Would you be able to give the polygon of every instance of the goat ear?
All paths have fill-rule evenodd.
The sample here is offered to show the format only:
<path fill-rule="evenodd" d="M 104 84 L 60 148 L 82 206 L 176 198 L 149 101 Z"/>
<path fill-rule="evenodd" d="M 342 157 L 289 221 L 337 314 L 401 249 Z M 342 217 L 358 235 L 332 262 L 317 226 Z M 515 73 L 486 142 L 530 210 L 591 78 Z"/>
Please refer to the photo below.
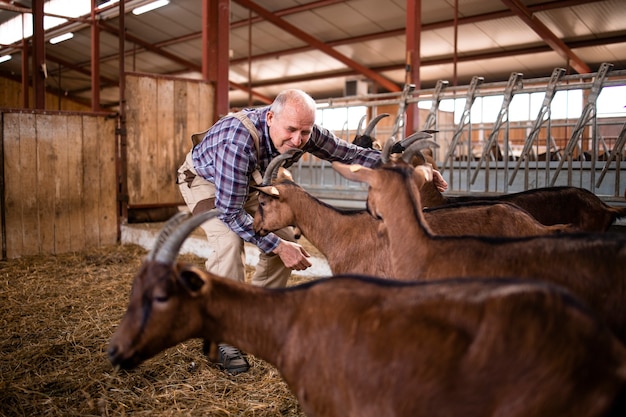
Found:
<path fill-rule="evenodd" d="M 277 188 L 273 186 L 255 186 L 251 188 L 253 188 L 269 196 L 274 197 L 278 197 L 281 195 L 280 194 Z"/>
<path fill-rule="evenodd" d="M 183 268 L 179 274 L 179 280 L 188 291 L 192 295 L 197 295 L 207 283 L 206 279 L 200 274 L 198 269 L 192 268 Z"/>
<path fill-rule="evenodd" d="M 345 178 L 354 181 L 364 182 L 368 182 L 369 173 L 371 172 L 371 169 L 358 164 L 350 164 L 350 165 L 337 162 L 332 162 L 333 169 Z"/>

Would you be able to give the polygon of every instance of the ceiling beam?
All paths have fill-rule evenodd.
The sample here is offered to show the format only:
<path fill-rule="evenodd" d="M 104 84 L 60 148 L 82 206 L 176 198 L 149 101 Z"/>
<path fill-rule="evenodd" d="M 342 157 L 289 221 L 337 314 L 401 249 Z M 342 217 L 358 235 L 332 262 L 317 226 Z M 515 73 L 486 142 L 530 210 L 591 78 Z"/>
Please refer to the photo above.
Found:
<path fill-rule="evenodd" d="M 346 65 L 361 74 L 374 81 L 389 91 L 394 92 L 401 91 L 401 88 L 393 82 L 367 67 L 351 59 L 337 51 L 320 40 L 312 36 L 281 18 L 276 16 L 269 11 L 248 0 L 234 0 L 239 4 L 253 11 L 261 16 L 268 21 L 292 35 L 309 44 Z"/>
<path fill-rule="evenodd" d="M 127 33 L 126 35 L 126 40 L 134 43 L 149 51 L 171 60 L 181 65 L 187 70 L 195 71 L 202 73 L 202 66 L 183 59 L 141 39 Z M 271 99 L 260 93 L 252 91 L 248 88 L 240 84 L 231 82 L 229 80 L 229 85 L 234 88 L 242 90 L 257 97 L 262 100 L 271 102 Z M 116 36 L 119 36 L 119 30 L 101 21 L 99 25 L 105 30 Z"/>
<path fill-rule="evenodd" d="M 336 46 L 342 44 L 346 44 L 368 40 L 382 39 L 394 36 L 404 36 L 405 32 L 405 27 L 397 29 L 379 32 L 327 42 L 328 46 Z M 528 6 L 529 11 L 535 12 L 550 10 L 567 7 L 598 2 L 606 0 L 562 0 Z M 496 19 L 514 16 L 514 13 L 510 10 L 505 10 L 458 18 L 458 25 L 476 23 Z M 292 14 L 338 3 L 344 2 L 346 0 L 323 0 L 290 8 L 282 9 L 272 12 L 277 16 L 287 16 Z M 176 38 L 173 38 L 156 43 L 155 46 L 164 47 L 191 40 L 196 39 L 201 37 L 201 32 L 199 31 Z M 454 26 L 454 19 L 442 21 L 426 24 L 422 24 L 422 31 L 432 30 L 450 27 Z M 231 30 L 240 27 L 246 26 L 251 23 L 247 18 L 231 23 Z M 297 52 L 298 49 L 307 50 L 314 49 L 310 46 L 306 46 L 301 48 L 294 48 Z M 251 19 L 253 23 L 263 20 L 261 17 L 254 17 Z M 251 58 L 256 59 L 256 56 Z"/>
<path fill-rule="evenodd" d="M 278 10 L 271 12 L 276 16 L 280 17 L 284 16 L 313 10 L 318 8 L 330 6 L 339 3 L 345 3 L 346 0 L 320 0 L 314 2 Z M 244 19 L 231 23 L 231 30 L 235 28 L 242 27 L 246 26 L 252 23 L 256 23 L 260 22 L 264 20 L 262 17 L 258 16 L 251 19 Z"/>
<path fill-rule="evenodd" d="M 406 32 L 405 27 L 401 28 L 345 38 L 327 42 L 327 45 L 332 47 L 381 39 L 397 36 L 404 36 Z M 251 57 L 240 58 L 231 60 L 229 64 L 234 65 L 251 61 L 272 58 L 309 51 L 315 49 L 310 45 L 286 49 L 255 55 Z M 516 15 L 510 10 L 503 10 L 501 11 L 482 14 L 473 16 L 461 17 L 458 20 L 458 26 L 475 23 L 496 19 L 510 17 Z M 528 8 L 531 12 L 541 11 L 573 6 L 592 2 L 605 1 L 603 0 L 565 0 L 550 3 L 534 5 Z M 425 24 L 422 23 L 422 32 L 450 27 L 454 27 L 454 19 Z"/>
<path fill-rule="evenodd" d="M 257 88 L 264 87 L 286 83 L 295 83 L 320 80 L 339 77 L 353 76 L 357 74 L 354 70 L 349 69 L 345 70 L 331 71 L 326 72 L 289 77 L 283 77 L 276 79 L 268 79 L 252 83 L 252 87 Z M 457 62 L 467 62 L 518 55 L 528 55 L 549 52 L 553 50 L 547 45 L 532 47 L 526 47 L 504 51 L 500 50 L 467 55 L 457 57 Z M 589 47 L 624 42 L 624 36 L 617 35 L 610 37 L 597 39 L 578 41 L 569 43 L 572 48 Z M 453 64 L 453 56 L 446 56 L 421 60 L 421 67 Z M 378 72 L 404 70 L 406 65 L 405 62 L 397 62 L 372 68 Z"/>
<path fill-rule="evenodd" d="M 568 64 L 580 74 L 590 73 L 592 69 L 580 58 L 560 39 L 519 0 L 500 0 L 506 5 L 521 19 L 532 29 L 556 52 L 568 61 Z"/>

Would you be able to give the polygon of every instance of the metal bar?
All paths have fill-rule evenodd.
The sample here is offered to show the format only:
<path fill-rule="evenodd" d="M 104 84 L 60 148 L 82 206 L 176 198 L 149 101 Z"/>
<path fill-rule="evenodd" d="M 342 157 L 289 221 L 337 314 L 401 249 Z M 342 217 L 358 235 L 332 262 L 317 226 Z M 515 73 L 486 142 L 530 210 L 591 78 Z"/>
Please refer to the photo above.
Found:
<path fill-rule="evenodd" d="M 447 152 L 445 159 L 444 159 L 441 172 L 443 172 L 448 162 L 453 160 L 453 156 L 461 136 L 465 128 L 468 124 L 470 120 L 470 114 L 471 108 L 475 100 L 479 85 L 484 81 L 484 77 L 474 76 L 472 79 L 467 93 L 465 107 L 456 130 L 454 134 Z"/>
<path fill-rule="evenodd" d="M 406 109 L 408 97 L 410 96 L 415 89 L 415 84 L 405 84 L 402 93 L 398 106 L 398 109 L 395 121 L 392 129 L 391 136 L 397 138 L 397 136 L 400 131 L 404 126 L 405 109 Z"/>
<path fill-rule="evenodd" d="M 566 159 L 571 162 L 571 158 L 584 129 L 591 120 L 595 119 L 596 113 L 596 101 L 601 91 L 608 72 L 612 69 L 613 64 L 603 63 L 598 71 L 594 81 L 586 104 L 579 118 L 566 147 L 562 158 L 552 178 L 551 185 L 553 187 Z"/>
<path fill-rule="evenodd" d="M 430 110 L 425 122 L 423 126 L 423 130 L 434 130 L 436 126 L 437 113 L 441 99 L 441 95 L 443 90 L 449 85 L 449 82 L 445 80 L 438 80 L 432 97 L 432 101 Z"/>
<path fill-rule="evenodd" d="M 566 71 L 564 68 L 555 68 L 548 84 L 542 105 L 539 111 L 533 127 L 525 142 L 524 147 L 516 164 L 516 166 L 509 180 L 509 185 L 512 185 L 516 175 L 523 161 L 527 159 L 532 149 L 532 146 L 537 137 L 546 117 L 550 112 L 550 105 L 555 94 L 557 85 L 559 81 Z"/>
<path fill-rule="evenodd" d="M 595 187 L 600 187 L 601 184 L 608 170 L 611 163 L 614 159 L 617 160 L 618 155 L 620 157 L 626 143 L 626 122 L 624 124 L 616 142 L 601 172 Z"/>
<path fill-rule="evenodd" d="M 488 157 L 489 153 L 495 150 L 497 161 L 501 154 L 497 141 L 505 116 L 508 121 L 508 112 L 511 101 L 515 92 L 522 82 L 523 73 L 514 72 L 510 75 L 508 83 L 503 94 L 503 100 L 501 108 L 489 137 L 485 144 L 482 154 L 477 164 L 471 180 L 471 184 L 474 184 L 483 162 Z M 503 156 L 508 159 L 508 155 Z"/>
<path fill-rule="evenodd" d="M 557 36 L 530 10 L 519 0 L 500 0 L 505 4 L 523 21 L 534 31 L 556 52 L 562 57 L 568 60 L 570 66 L 579 73 L 590 73 L 592 69 L 579 57 Z"/>
<path fill-rule="evenodd" d="M 327 45 L 322 41 L 283 19 L 274 15 L 268 10 L 249 0 L 234 0 L 240 5 L 252 10 L 263 17 L 263 18 L 284 30 L 293 36 L 315 47 L 321 51 L 334 58 L 351 68 L 371 79 L 383 87 L 390 91 L 400 91 L 400 89 L 394 82 L 375 71 L 357 62 Z"/>

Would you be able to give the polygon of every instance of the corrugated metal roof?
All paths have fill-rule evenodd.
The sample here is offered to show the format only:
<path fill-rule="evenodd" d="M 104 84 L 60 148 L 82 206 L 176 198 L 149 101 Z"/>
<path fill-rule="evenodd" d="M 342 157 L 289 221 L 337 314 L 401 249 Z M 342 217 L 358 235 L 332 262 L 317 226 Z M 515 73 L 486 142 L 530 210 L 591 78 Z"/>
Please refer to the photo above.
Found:
<path fill-rule="evenodd" d="M 282 89 L 292 87 L 303 88 L 318 99 L 342 96 L 346 80 L 363 76 L 336 59 L 312 47 L 283 28 L 257 17 L 236 0 L 230 2 L 231 27 L 229 45 L 232 53 L 229 77 L 231 81 L 246 86 L 267 97 L 272 97 Z M 354 61 L 377 71 L 401 87 L 405 79 L 405 34 L 407 1 L 400 0 L 383 2 L 376 0 L 265 0 L 256 4 L 327 44 Z M 549 48 L 544 40 L 500 0 L 459 0 L 456 84 L 467 84 L 473 75 L 483 76 L 487 82 L 507 80 L 511 72 L 523 72 L 525 77 L 549 76 L 556 66 L 568 67 L 561 54 Z M 127 31 L 126 70 L 187 76 L 199 79 L 202 57 L 202 2 L 198 0 L 171 0 L 169 6 L 138 16 L 127 13 L 125 20 Z M 527 8 L 594 71 L 603 62 L 612 62 L 617 70 L 626 68 L 626 2 L 622 0 L 588 1 L 548 0 L 542 1 L 522 1 Z M 439 79 L 453 81 L 454 31 L 454 0 L 422 2 L 422 20 L 420 81 L 422 88 L 432 88 Z M 90 28 L 83 24 L 71 40 L 54 45 L 46 44 L 51 87 L 75 97 L 90 98 Z M 119 75 L 117 51 L 117 17 L 102 20 L 106 28 L 100 35 L 102 90 L 100 99 L 116 102 L 116 81 Z M 0 47 L 0 56 L 11 52 L 13 59 L 0 65 L 0 75 L 20 80 L 20 48 Z M 232 89 L 230 96 L 232 106 L 248 105 L 249 92 Z M 0 22 L 18 15 L 0 4 Z M 127 10 L 147 0 L 126 1 Z M 17 1 L 13 5 L 29 8 L 31 1 Z M 171 54 L 179 59 L 173 60 L 158 51 Z"/>

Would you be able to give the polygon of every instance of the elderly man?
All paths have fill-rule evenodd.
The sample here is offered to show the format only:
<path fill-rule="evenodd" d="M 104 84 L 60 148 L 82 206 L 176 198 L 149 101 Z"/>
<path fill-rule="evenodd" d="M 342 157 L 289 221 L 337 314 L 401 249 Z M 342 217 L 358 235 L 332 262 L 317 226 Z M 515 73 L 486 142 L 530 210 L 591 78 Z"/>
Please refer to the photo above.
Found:
<path fill-rule="evenodd" d="M 257 193 L 250 190 L 259 171 L 264 171 L 273 157 L 295 148 L 308 152 L 324 160 L 373 166 L 379 162 L 380 151 L 362 148 L 336 138 L 330 131 L 315 124 L 316 108 L 315 101 L 305 92 L 294 88 L 280 93 L 270 106 L 254 109 L 247 109 L 237 114 L 223 117 L 205 133 L 201 141 L 190 151 L 178 172 L 178 182 L 181 194 L 192 213 L 216 207 L 221 215 L 202 226 L 213 252 L 207 256 L 206 269 L 211 273 L 244 282 L 245 278 L 244 257 L 244 241 L 255 244 L 260 250 L 260 256 L 251 284 L 267 287 L 285 287 L 292 269 L 303 270 L 311 266 L 308 253 L 295 241 L 292 231 L 285 229 L 262 237 L 253 230 L 253 215 L 257 207 Z M 221 344 L 218 350 L 221 363 L 226 370 L 233 374 L 247 371 L 249 367 L 247 360 L 236 348 Z"/>

